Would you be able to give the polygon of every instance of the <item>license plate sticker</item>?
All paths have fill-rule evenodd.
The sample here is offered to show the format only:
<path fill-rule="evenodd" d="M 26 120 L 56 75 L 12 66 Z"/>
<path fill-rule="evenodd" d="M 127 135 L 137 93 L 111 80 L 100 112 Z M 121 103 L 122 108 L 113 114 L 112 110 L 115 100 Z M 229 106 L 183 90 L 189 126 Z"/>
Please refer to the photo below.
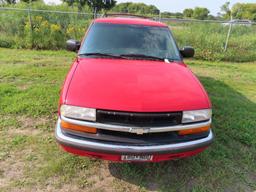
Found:
<path fill-rule="evenodd" d="M 141 162 L 146 161 L 152 161 L 153 159 L 153 155 L 122 155 L 121 157 L 122 161 L 143 161 Z"/>

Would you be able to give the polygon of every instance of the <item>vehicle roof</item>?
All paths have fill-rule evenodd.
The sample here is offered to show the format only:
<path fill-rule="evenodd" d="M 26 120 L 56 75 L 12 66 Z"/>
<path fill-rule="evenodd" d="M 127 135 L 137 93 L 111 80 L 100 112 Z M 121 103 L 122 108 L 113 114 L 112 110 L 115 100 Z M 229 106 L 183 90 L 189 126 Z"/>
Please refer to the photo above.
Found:
<path fill-rule="evenodd" d="M 153 26 L 160 27 L 167 27 L 167 25 L 163 23 L 155 21 L 148 19 L 134 18 L 116 17 L 109 17 L 105 18 L 101 18 L 95 19 L 95 21 L 93 22 L 100 23 L 107 23 L 118 24 L 135 25 Z"/>

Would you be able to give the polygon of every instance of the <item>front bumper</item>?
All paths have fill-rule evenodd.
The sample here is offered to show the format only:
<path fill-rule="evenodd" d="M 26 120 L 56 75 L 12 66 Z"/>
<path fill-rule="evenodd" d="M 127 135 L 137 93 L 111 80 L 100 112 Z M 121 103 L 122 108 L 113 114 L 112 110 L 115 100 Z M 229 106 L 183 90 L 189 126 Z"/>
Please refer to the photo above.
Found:
<path fill-rule="evenodd" d="M 181 143 L 158 145 L 143 146 L 125 145 L 113 144 L 88 140 L 84 138 L 79 138 L 65 135 L 62 130 L 60 124 L 60 119 L 59 119 L 56 126 L 55 135 L 57 140 L 64 148 L 66 150 L 73 153 L 78 154 L 82 155 L 82 151 L 90 153 L 118 155 L 147 155 L 145 154 L 155 155 L 178 154 L 183 153 L 196 152 L 201 149 L 203 149 L 200 152 L 207 147 L 213 142 L 214 137 L 211 129 L 207 137 L 200 139 Z M 72 151 L 73 148 L 73 152 Z"/>

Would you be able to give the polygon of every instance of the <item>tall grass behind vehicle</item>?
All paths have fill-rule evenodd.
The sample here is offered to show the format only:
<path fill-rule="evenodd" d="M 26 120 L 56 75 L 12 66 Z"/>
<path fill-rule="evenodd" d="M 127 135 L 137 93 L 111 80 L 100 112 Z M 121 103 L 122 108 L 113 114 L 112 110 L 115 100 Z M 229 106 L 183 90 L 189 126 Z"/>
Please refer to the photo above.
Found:
<path fill-rule="evenodd" d="M 80 39 L 88 27 L 92 16 L 89 12 L 85 14 L 86 13 L 79 13 L 77 9 L 73 9 L 65 5 L 61 5 L 51 6 L 37 2 L 31 4 L 31 9 L 28 9 L 27 3 L 19 3 L 19 4 L 6 7 L 0 7 L 0 47 L 11 48 L 22 48 L 43 49 L 56 50 L 65 48 L 65 43 L 64 43 L 67 39 L 74 38 Z"/>
<path fill-rule="evenodd" d="M 252 25 L 251 27 L 239 26 L 238 25 L 233 27 L 231 32 L 227 50 L 225 53 L 224 48 L 225 42 L 227 37 L 228 27 L 222 25 L 218 23 L 177 23 L 169 22 L 170 28 L 173 28 L 173 32 L 176 39 L 180 47 L 189 44 L 196 48 L 196 53 L 195 58 L 207 60 L 212 61 L 234 61 L 239 62 L 252 61 L 256 61 L 256 35 L 256 25 Z"/>
<path fill-rule="evenodd" d="M 28 11 L 28 5 L 25 3 L 19 3 L 19 4 L 6 7 L 0 7 L 0 47 L 12 48 L 41 49 L 49 49 L 54 50 L 61 49 L 65 49 L 65 41 L 69 39 L 77 39 L 81 40 L 85 31 L 86 31 L 93 16 L 88 7 L 85 7 L 82 12 L 78 12 L 77 8 L 73 8 L 63 5 L 50 6 L 37 2 L 31 4 L 31 8 L 30 12 L 31 18 L 31 23 Z M 222 24 L 226 22 L 213 20 L 208 21 L 180 19 L 168 19 L 162 18 L 161 20 L 165 22 L 171 27 L 180 47 L 189 44 L 197 48 L 195 58 L 212 61 L 235 61 L 239 62 L 254 61 L 256 60 L 256 41 L 255 37 L 256 31 L 256 27 L 255 23 L 251 22 L 250 27 L 243 25 L 237 25 L 233 26 L 230 35 L 227 51 L 224 51 L 225 44 L 228 32 L 228 27 Z M 158 16 L 151 16 L 159 20 Z"/>

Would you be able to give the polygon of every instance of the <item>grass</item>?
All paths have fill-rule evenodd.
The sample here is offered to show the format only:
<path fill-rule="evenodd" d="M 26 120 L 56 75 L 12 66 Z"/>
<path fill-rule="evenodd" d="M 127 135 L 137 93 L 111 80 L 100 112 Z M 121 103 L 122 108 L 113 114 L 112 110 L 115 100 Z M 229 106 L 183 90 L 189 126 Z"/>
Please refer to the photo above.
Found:
<path fill-rule="evenodd" d="M 14 11 L 12 10 L 0 12 L 0 47 L 9 48 L 19 48 L 45 50 L 56 50 L 65 49 L 67 39 L 75 39 L 80 40 L 82 39 L 92 20 L 91 15 L 68 14 L 35 12 L 31 13 L 31 18 L 33 25 L 32 31 L 27 11 Z M 224 48 L 227 36 L 229 30 L 229 26 L 224 26 L 220 24 L 205 22 L 179 22 L 173 21 L 167 23 L 170 27 L 174 35 L 175 39 L 180 47 L 187 46 L 193 46 L 196 50 L 195 58 L 211 61 L 224 61 L 243 62 L 256 61 L 256 25 L 250 26 L 233 26 L 231 32 L 227 50 L 225 53 Z M 71 7 L 64 5 L 53 6 L 45 5 L 39 2 L 40 3 L 32 3 L 32 9 L 54 10 L 71 11 Z M 19 8 L 27 8 L 27 3 L 18 3 L 12 7 Z M 90 12 L 87 8 L 85 12 Z"/>
<path fill-rule="evenodd" d="M 226 42 L 229 26 L 224 26 L 220 24 L 204 23 L 184 23 L 178 24 L 173 22 L 169 24 L 180 47 L 188 45 L 192 46 L 196 49 L 196 53 L 195 58 L 212 61 L 228 61 L 241 62 L 256 61 L 256 53 L 255 55 L 256 48 L 255 44 L 256 42 L 256 38 L 254 34 L 256 33 L 256 26 L 247 27 L 243 26 L 233 26 L 231 31 L 230 36 L 228 43 L 227 52 L 224 51 L 224 47 Z"/>
<path fill-rule="evenodd" d="M 81 157 L 72 156 L 60 150 L 54 139 L 54 129 L 56 118 L 59 91 L 66 74 L 75 55 L 64 51 L 37 51 L 6 49 L 0 49 L 0 165 L 0 191 L 98 191 L 190 191 L 194 192 L 213 191 L 256 191 L 256 185 L 256 98 L 256 63 L 237 63 L 209 62 L 193 60 L 187 61 L 188 65 L 197 75 L 207 90 L 212 100 L 214 113 L 213 122 L 213 127 L 216 138 L 215 142 L 208 150 L 197 156 L 192 158 L 155 164 L 120 164 Z"/>

